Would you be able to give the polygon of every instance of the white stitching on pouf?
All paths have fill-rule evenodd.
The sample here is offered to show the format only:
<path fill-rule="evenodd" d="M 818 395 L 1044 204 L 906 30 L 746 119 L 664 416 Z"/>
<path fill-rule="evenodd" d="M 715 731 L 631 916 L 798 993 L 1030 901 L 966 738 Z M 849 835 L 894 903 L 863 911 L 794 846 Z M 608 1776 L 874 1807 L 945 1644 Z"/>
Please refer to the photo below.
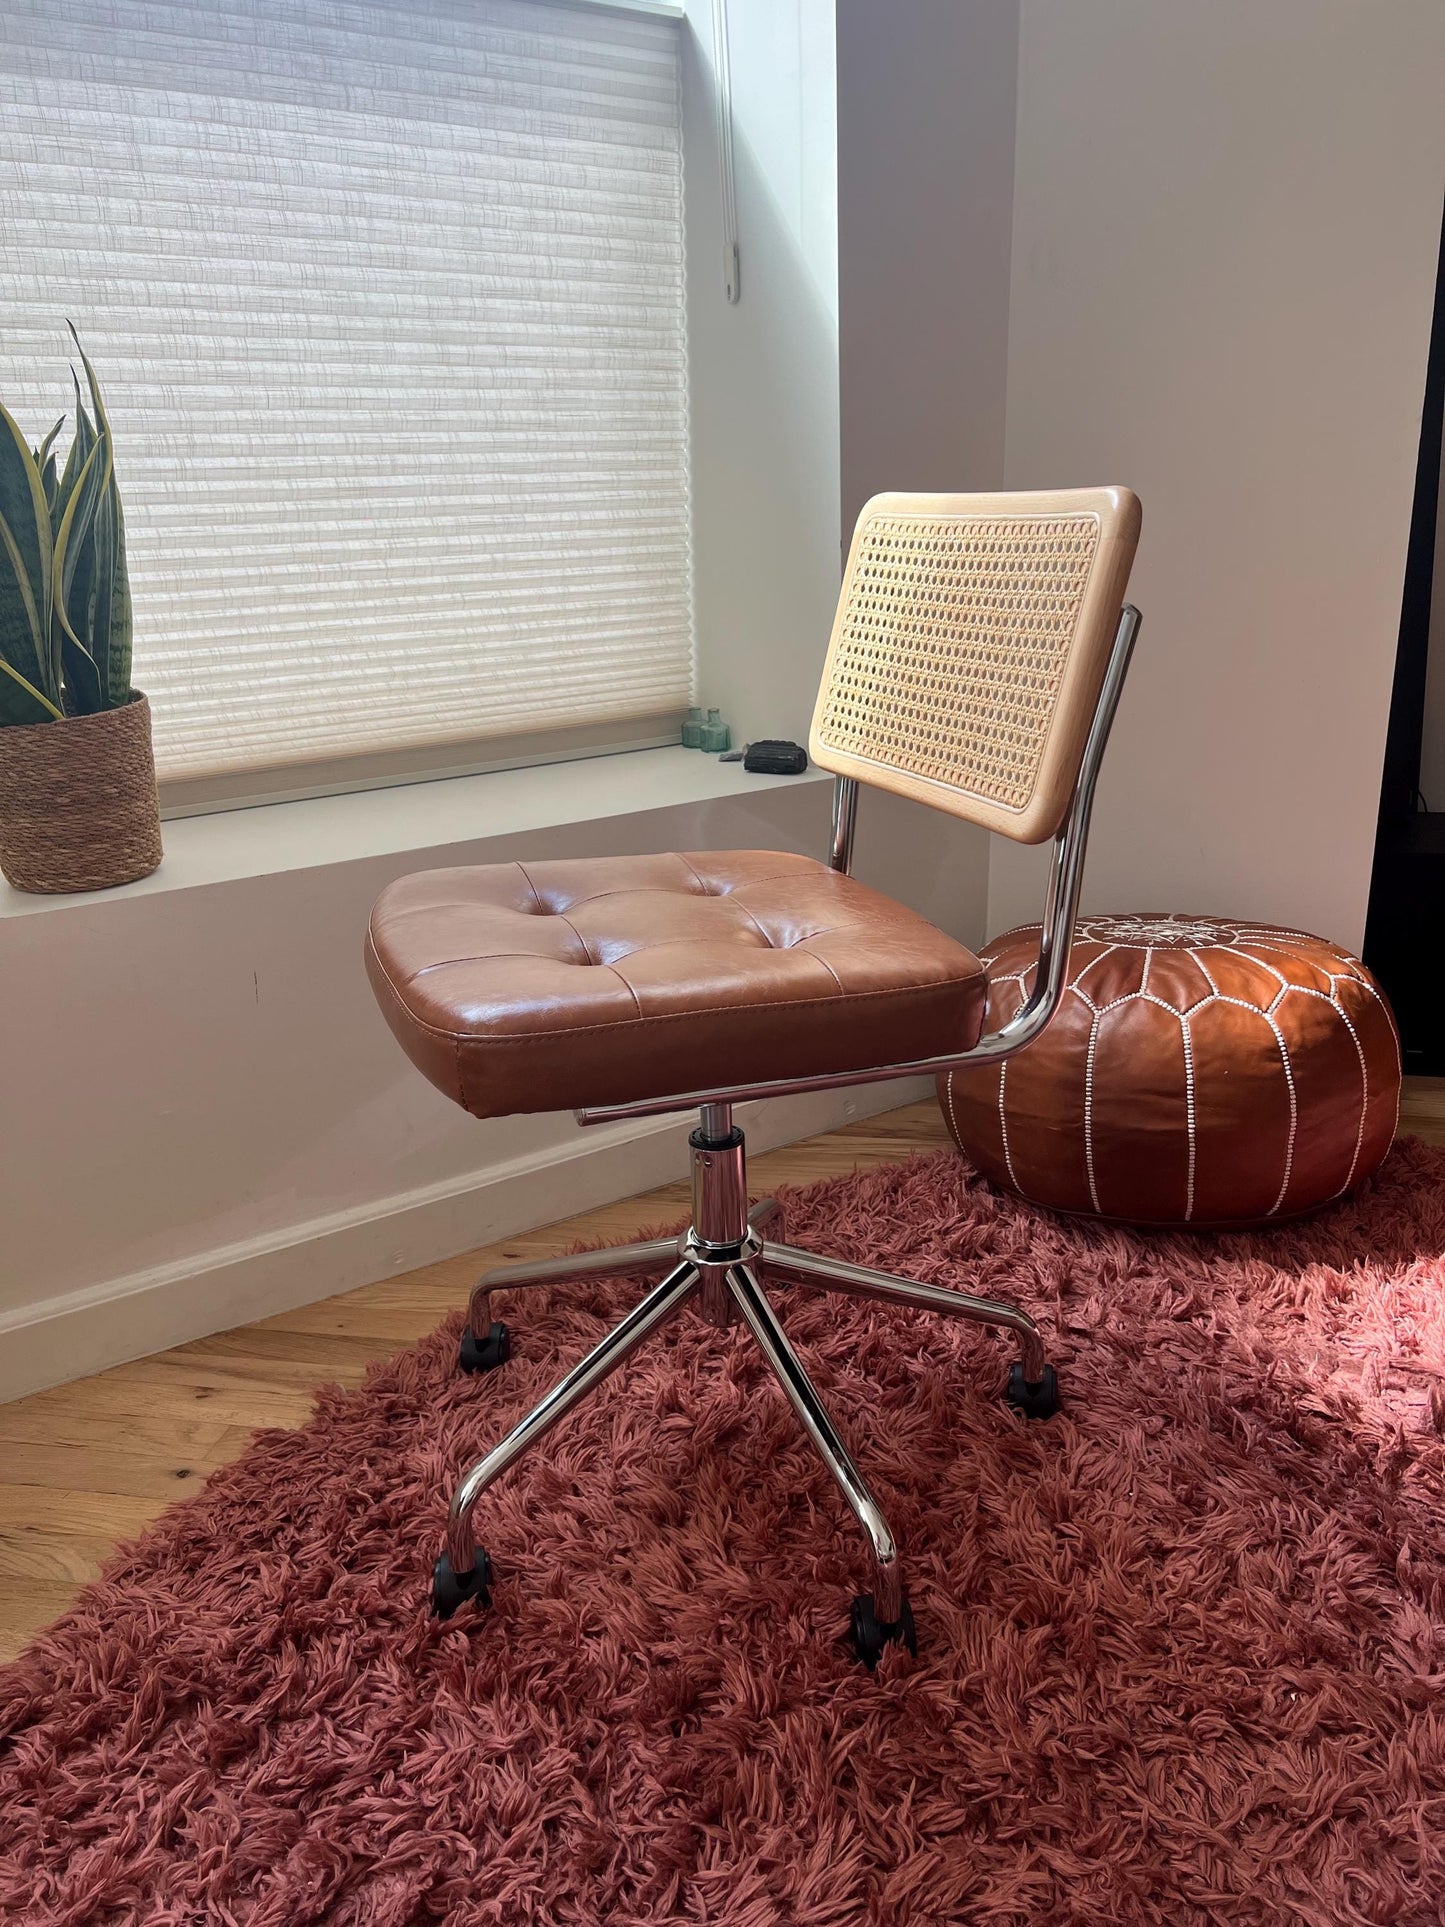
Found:
<path fill-rule="evenodd" d="M 1163 914 L 1085 918 L 1077 928 L 1075 945 L 1098 946 L 1082 958 L 1065 988 L 1090 1014 L 1085 1056 L 1082 1130 L 1088 1194 L 1094 1210 L 1105 1216 L 1095 1144 L 1096 1104 L 1105 1015 L 1134 1002 L 1149 1003 L 1179 1019 L 1183 1057 L 1186 1163 L 1183 1223 L 1195 1220 L 1200 1140 L 1200 1062 L 1190 1020 L 1217 1002 L 1248 1011 L 1268 1025 L 1276 1046 L 1289 1104 L 1289 1124 L 1278 1193 L 1264 1215 L 1271 1218 L 1285 1208 L 1295 1173 L 1301 1126 L 1300 1092 L 1289 1040 L 1278 1018 L 1292 996 L 1309 996 L 1330 1005 L 1349 1033 L 1359 1066 L 1360 1096 L 1353 1150 L 1345 1181 L 1333 1195 L 1344 1195 L 1356 1181 L 1369 1117 L 1370 1093 L 1369 1060 L 1362 1035 L 1341 1002 L 1341 986 L 1349 982 L 1388 1011 L 1377 988 L 1357 960 L 1303 931 L 1220 918 Z M 1160 952 L 1185 952 L 1208 989 L 1182 1011 L 1168 1001 L 1181 987 L 1151 988 Z M 1266 1004 L 1227 994 L 1202 951 L 1234 957 L 1276 985 Z M 1095 968 L 1123 949 L 1143 949 L 1138 988 L 1104 999 L 1084 986 Z M 1022 1197 L 1014 1160 L 1015 1140 L 1020 1120 L 1011 1117 L 1008 1065 L 1001 1065 L 995 1101 L 1002 1163 L 1011 1188 Z M 1314 984 L 1299 984 L 1259 951 L 1269 951 L 1303 964 L 1316 974 Z M 984 953 L 986 962 L 997 958 L 1011 943 L 1037 930 L 1037 925 L 1010 932 Z M 1025 966 L 991 979 L 991 990 L 1010 982 L 1024 995 L 1029 971 Z M 949 1120 L 958 1136 L 958 1115 L 954 1106 L 954 1077 L 947 1079 Z"/>

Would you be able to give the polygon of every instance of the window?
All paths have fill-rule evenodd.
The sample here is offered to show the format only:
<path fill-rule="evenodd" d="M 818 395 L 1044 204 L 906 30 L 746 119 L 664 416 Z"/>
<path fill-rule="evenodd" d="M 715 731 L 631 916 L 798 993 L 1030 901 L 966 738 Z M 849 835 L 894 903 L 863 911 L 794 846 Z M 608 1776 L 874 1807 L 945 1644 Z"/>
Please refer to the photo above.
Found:
<path fill-rule="evenodd" d="M 0 77 L 0 396 L 37 439 L 70 401 L 64 317 L 73 318 L 106 391 L 126 512 L 136 618 L 135 681 L 151 695 L 162 778 L 212 778 L 400 753 L 435 762 L 479 743 L 499 756 L 548 732 L 662 728 L 689 699 L 692 666 L 678 38 L 675 20 L 520 0 L 9 0 Z"/>

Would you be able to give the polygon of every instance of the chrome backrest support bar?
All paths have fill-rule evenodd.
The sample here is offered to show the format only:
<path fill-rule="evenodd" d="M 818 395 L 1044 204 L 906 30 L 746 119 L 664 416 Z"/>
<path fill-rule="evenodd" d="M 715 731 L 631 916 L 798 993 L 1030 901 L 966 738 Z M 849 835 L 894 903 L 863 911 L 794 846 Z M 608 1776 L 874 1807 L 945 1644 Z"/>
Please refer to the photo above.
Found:
<path fill-rule="evenodd" d="M 1039 956 L 1033 991 L 1012 1019 L 997 1031 L 985 1036 L 964 1061 L 972 1063 L 1002 1058 L 1032 1041 L 1052 1019 L 1062 996 L 1078 909 L 1093 802 L 1103 758 L 1119 703 L 1141 620 L 1137 607 L 1124 605 L 1086 744 L 1069 813 L 1055 839 L 1041 927 Z"/>
<path fill-rule="evenodd" d="M 852 855 L 858 803 L 858 783 L 856 778 L 842 776 L 835 778 L 833 794 L 831 839 L 829 867 L 835 871 L 847 874 L 851 869 Z"/>
<path fill-rule="evenodd" d="M 710 1104 L 726 1103 L 926 1075 L 1000 1061 L 1033 1041 L 1051 1021 L 1062 997 L 1078 907 L 1091 814 L 1098 777 L 1141 620 L 1138 609 L 1126 603 L 1123 608 L 1068 814 L 1055 840 L 1042 920 L 1038 965 L 1033 989 L 1017 1013 L 967 1052 L 857 1070 L 762 1082 L 723 1091 L 702 1091 L 575 1112 L 579 1124 L 588 1125 L 694 1109 Z M 857 782 L 844 777 L 835 785 L 831 868 L 847 871 L 849 865 L 857 800 Z"/>

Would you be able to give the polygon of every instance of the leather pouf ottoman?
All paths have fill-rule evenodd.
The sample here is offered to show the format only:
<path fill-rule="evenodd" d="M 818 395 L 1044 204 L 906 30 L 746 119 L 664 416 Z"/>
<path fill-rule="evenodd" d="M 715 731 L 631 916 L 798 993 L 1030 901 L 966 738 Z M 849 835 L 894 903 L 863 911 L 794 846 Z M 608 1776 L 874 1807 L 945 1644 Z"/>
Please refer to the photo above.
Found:
<path fill-rule="evenodd" d="M 1039 1041 L 1000 1066 L 953 1073 L 939 1079 L 939 1099 L 956 1142 L 995 1185 L 1056 1210 L 1137 1223 L 1213 1227 L 1253 1224 L 1305 1213 L 1345 1194 L 1377 1168 L 1394 1140 L 1401 1080 L 1398 1040 L 1389 1007 L 1363 964 L 1333 944 L 1301 932 L 1222 918 L 1143 914 L 1081 919 L 1076 931 L 1061 1008 Z M 1012 930 L 984 949 L 990 980 L 988 1028 L 1008 1019 L 1027 995 L 1037 954 L 1038 925 Z"/>

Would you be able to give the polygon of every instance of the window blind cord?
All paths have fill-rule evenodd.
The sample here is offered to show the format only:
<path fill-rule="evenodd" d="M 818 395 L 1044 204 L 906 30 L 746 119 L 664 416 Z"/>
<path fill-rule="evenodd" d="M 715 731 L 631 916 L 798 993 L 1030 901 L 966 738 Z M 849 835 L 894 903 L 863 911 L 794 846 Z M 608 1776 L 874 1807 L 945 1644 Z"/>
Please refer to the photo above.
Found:
<path fill-rule="evenodd" d="M 738 304 L 741 295 L 740 255 L 736 201 L 730 43 L 727 0 L 712 0 L 713 58 L 716 98 L 725 295 L 729 304 Z"/>

